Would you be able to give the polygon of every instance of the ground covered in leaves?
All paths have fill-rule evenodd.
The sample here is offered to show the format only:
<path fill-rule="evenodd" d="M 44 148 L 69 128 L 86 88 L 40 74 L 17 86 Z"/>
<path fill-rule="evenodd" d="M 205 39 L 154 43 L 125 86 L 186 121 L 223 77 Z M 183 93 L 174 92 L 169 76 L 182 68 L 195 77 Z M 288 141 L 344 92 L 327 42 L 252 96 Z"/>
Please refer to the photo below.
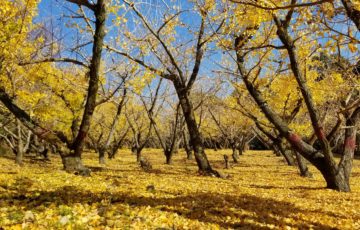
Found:
<path fill-rule="evenodd" d="M 230 150 L 208 151 L 209 157 L 213 165 L 230 176 L 226 179 L 198 176 L 195 162 L 186 160 L 183 152 L 177 153 L 173 165 L 164 165 L 165 159 L 161 151 L 149 149 L 144 152 L 153 164 L 153 171 L 144 173 L 136 164 L 135 157 L 127 150 L 123 150 L 117 155 L 117 159 L 107 162 L 106 166 L 98 165 L 95 153 L 84 154 L 84 163 L 92 169 L 92 177 L 81 177 L 66 173 L 61 170 L 62 166 L 59 158 L 52 156 L 51 164 L 35 158 L 26 160 L 25 167 L 16 167 L 12 158 L 0 157 L 0 226 L 5 229 L 159 229 L 331 229 L 360 229 L 360 160 L 355 160 L 351 184 L 352 193 L 341 193 L 325 189 L 325 184 L 320 175 L 314 168 L 310 168 L 314 175 L 312 179 L 298 177 L 297 168 L 286 166 L 280 157 L 274 156 L 271 152 L 249 151 L 242 156 L 239 164 L 233 165 L 233 169 L 223 169 L 222 154 L 230 154 Z"/>

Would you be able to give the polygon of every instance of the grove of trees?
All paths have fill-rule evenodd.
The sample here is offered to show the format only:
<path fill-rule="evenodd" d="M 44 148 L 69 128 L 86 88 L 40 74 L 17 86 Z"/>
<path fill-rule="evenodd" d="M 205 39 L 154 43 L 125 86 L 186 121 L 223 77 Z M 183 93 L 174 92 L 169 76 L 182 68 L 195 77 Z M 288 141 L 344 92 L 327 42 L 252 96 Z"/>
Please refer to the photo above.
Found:
<path fill-rule="evenodd" d="M 89 176 L 91 171 L 82 163 L 82 156 L 89 151 L 98 152 L 101 165 L 121 155 L 118 150 L 123 147 L 131 149 L 137 162 L 146 168 L 150 162 L 141 154 L 144 148 L 157 148 L 164 153 L 164 163 L 172 165 L 172 158 L 183 147 L 186 151 L 188 160 L 195 160 L 200 173 L 207 176 L 225 177 L 207 158 L 206 149 L 230 148 L 233 156 L 224 158 L 232 164 L 238 164 L 245 149 L 261 146 L 284 158 L 288 165 L 298 165 L 301 176 L 310 177 L 309 164 L 321 173 L 327 188 L 349 193 L 353 157 L 359 153 L 360 136 L 357 128 L 360 120 L 360 48 L 360 2 L 353 0 L 266 1 L 248 0 L 166 0 L 162 1 L 100 0 L 37 0 L 3 0 L 0 9 L 0 139 L 2 150 L 14 152 L 17 164 L 22 165 L 24 156 L 35 153 L 49 160 L 53 154 L 60 155 L 65 170 Z M 43 13 L 46 2 L 54 7 L 50 18 Z"/>

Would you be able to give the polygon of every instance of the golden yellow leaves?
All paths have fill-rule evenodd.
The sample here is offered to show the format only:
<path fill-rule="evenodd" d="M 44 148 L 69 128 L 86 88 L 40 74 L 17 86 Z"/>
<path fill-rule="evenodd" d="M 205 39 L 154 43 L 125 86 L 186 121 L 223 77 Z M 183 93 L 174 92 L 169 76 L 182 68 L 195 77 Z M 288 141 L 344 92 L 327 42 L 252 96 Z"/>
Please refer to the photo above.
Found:
<path fill-rule="evenodd" d="M 356 53 L 358 49 L 357 46 L 352 43 L 350 43 L 349 42 L 348 47 L 351 53 Z"/>
<path fill-rule="evenodd" d="M 25 39 L 27 33 L 31 27 L 31 21 L 36 12 L 36 8 L 38 1 L 34 0 L 30 0 L 26 1 L 22 0 L 16 1 L 5 0 L 1 2 L 0 17 L 0 28 L 1 26 L 0 35 L 0 55 L 6 58 L 13 57 L 14 54 L 16 54 L 16 48 L 22 45 Z"/>
<path fill-rule="evenodd" d="M 360 2 L 358 0 L 354 0 L 356 1 L 353 1 L 353 3 L 355 7 L 355 10 L 356 8 L 359 12 L 360 10 Z"/>
<path fill-rule="evenodd" d="M 276 157 L 270 152 L 258 152 L 248 151 L 241 158 L 241 163 L 225 171 L 232 176 L 228 180 L 198 176 L 195 162 L 185 160 L 185 153 L 181 151 L 174 159 L 174 165 L 163 165 L 164 157 L 162 151 L 148 148 L 144 153 L 152 162 L 157 172 L 147 173 L 140 171 L 135 162 L 135 157 L 127 150 L 120 151 L 118 160 L 109 161 L 107 167 L 98 167 L 96 155 L 87 152 L 84 156 L 85 164 L 97 169 L 91 178 L 78 177 L 61 171 L 61 163 L 59 158 L 53 157 L 51 164 L 34 163 L 30 164 L 26 159 L 24 168 L 13 168 L 11 160 L 0 158 L 0 226 L 5 228 L 54 229 L 151 229 L 161 228 L 192 229 L 234 229 L 238 228 L 251 229 L 297 229 L 310 228 L 329 229 L 333 228 L 346 229 L 358 229 L 360 225 L 360 214 L 358 210 L 360 193 L 359 175 L 360 165 L 357 159 L 354 163 L 354 177 L 352 181 L 352 193 L 341 193 L 325 189 L 325 184 L 320 174 L 313 167 L 309 167 L 315 177 L 311 180 L 299 177 L 295 167 L 286 166 L 281 157 Z M 231 154 L 230 150 L 221 150 L 217 152 L 208 151 L 210 161 L 218 167 L 222 169 L 222 154 Z M 150 184 L 154 185 L 155 191 L 150 193 L 145 189 Z"/>
<path fill-rule="evenodd" d="M 135 93 L 140 95 L 146 85 L 150 84 L 151 82 L 156 76 L 154 73 L 148 70 L 144 70 L 142 74 L 140 74 L 133 78 L 128 81 L 128 86 L 132 87 L 132 88 Z"/>

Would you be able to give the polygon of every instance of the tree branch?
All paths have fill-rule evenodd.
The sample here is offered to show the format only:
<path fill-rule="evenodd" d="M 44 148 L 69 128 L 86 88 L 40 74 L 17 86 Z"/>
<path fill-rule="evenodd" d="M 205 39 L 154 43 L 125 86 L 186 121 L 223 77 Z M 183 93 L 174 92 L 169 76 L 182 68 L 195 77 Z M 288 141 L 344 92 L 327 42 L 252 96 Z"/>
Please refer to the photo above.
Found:
<path fill-rule="evenodd" d="M 18 64 L 18 65 L 22 66 L 34 64 L 50 62 L 62 62 L 71 63 L 82 66 L 88 68 L 89 68 L 89 66 L 82 62 L 74 59 L 68 58 L 47 58 L 47 59 L 31 61 L 29 62 L 22 62 Z"/>
<path fill-rule="evenodd" d="M 76 4 L 80 6 L 84 6 L 92 10 L 93 12 L 95 9 L 95 5 L 91 3 L 87 0 L 65 0 L 67 1 L 71 3 L 72 3 Z"/>
<path fill-rule="evenodd" d="M 277 6 L 275 5 L 274 7 L 266 6 L 261 5 L 257 3 L 254 3 L 257 1 L 252 1 L 234 0 L 230 0 L 231 2 L 244 5 L 253 6 L 261 9 L 268 10 L 275 10 L 290 9 L 303 7 L 307 7 L 321 4 L 329 2 L 332 2 L 332 0 L 322 0 L 314 2 L 303 3 L 293 4 L 282 6 Z"/>

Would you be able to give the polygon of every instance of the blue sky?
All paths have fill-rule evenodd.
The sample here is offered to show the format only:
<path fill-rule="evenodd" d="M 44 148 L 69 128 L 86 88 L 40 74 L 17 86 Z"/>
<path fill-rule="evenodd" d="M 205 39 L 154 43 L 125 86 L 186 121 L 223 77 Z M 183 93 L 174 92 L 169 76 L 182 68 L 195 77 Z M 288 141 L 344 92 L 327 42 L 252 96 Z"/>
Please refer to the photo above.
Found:
<path fill-rule="evenodd" d="M 36 21 L 45 23 L 49 28 L 51 23 L 56 28 L 55 33 L 57 38 L 62 39 L 62 44 L 71 48 L 74 46 L 74 41 L 83 36 L 77 30 L 66 26 L 70 22 L 80 23 L 84 28 L 85 25 L 82 19 L 70 19 L 71 11 L 76 11 L 78 7 L 74 4 L 68 3 L 64 0 L 43 0 L 39 6 L 39 15 L 36 20 Z M 161 0 L 145 0 L 146 4 L 143 4 L 141 9 L 150 17 L 157 18 L 168 10 Z M 222 52 L 216 51 L 203 61 L 201 68 L 201 72 L 202 76 L 211 76 L 213 75 L 212 71 L 218 67 L 213 62 L 220 62 L 222 57 Z M 180 18 L 183 23 L 197 27 L 199 23 L 199 15 L 189 12 L 181 15 Z M 175 3 L 178 4 L 184 9 L 192 9 L 192 4 L 185 0 L 179 0 Z M 190 35 L 183 29 L 178 29 L 177 32 L 182 35 L 178 37 L 185 40 L 190 39 Z M 132 14 L 127 14 L 128 20 L 128 25 L 130 29 L 136 26 L 132 20 Z M 110 30 L 107 35 L 107 41 L 112 37 L 117 35 L 115 30 Z M 90 53 L 92 45 L 90 44 L 83 48 L 82 52 Z M 70 56 L 80 58 L 79 56 L 73 53 L 63 52 L 63 56 Z M 344 48 L 343 55 L 348 56 L 352 55 Z M 111 28 L 111 15 L 107 22 L 108 28 Z M 173 4 L 169 0 L 163 0 L 170 6 Z M 323 39 L 319 42 L 325 43 L 328 39 Z M 92 12 L 87 12 L 88 16 L 92 16 Z M 358 32 L 355 36 L 360 39 L 359 33 Z M 161 7 L 155 7 L 155 5 L 161 5 Z M 339 28 L 340 30 L 344 28 Z"/>

